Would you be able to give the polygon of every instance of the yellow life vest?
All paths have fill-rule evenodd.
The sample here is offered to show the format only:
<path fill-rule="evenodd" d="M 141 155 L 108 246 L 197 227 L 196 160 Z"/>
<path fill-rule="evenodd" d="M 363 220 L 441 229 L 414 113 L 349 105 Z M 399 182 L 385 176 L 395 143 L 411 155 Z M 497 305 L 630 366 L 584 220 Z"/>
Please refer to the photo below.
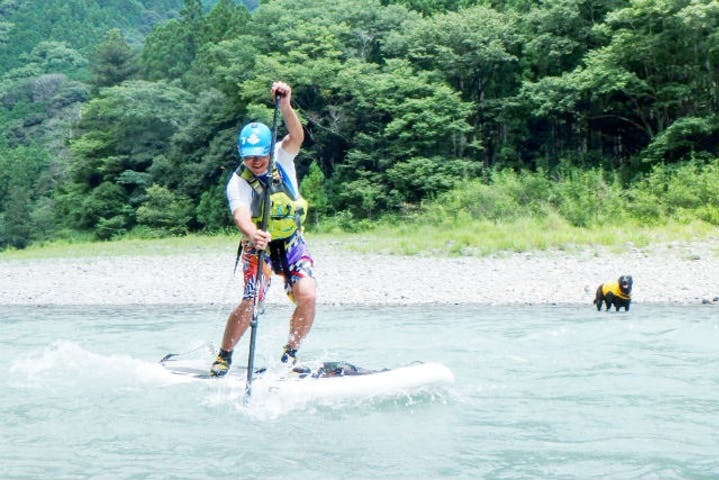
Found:
<path fill-rule="evenodd" d="M 631 295 L 627 295 L 622 292 L 619 286 L 619 283 L 615 281 L 616 282 L 610 282 L 602 284 L 602 293 L 605 295 L 610 292 L 621 299 L 625 300 L 629 300 L 631 297 Z"/>
<path fill-rule="evenodd" d="M 267 230 L 271 235 L 273 240 L 290 238 L 298 231 L 302 232 L 302 226 L 307 214 L 308 202 L 283 181 L 283 176 L 276 166 L 272 174 L 270 201 L 270 210 L 268 220 Z M 264 183 L 248 169 L 243 166 L 239 176 L 249 183 L 255 193 L 252 200 L 251 213 L 253 222 L 258 226 L 262 223 L 264 200 Z"/>

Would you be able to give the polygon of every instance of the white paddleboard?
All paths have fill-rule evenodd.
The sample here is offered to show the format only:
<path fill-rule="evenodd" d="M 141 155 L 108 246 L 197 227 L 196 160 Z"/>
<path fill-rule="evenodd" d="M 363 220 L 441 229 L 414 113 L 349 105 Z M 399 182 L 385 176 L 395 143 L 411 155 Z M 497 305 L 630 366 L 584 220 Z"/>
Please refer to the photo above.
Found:
<path fill-rule="evenodd" d="M 303 367 L 291 370 L 281 367 L 279 371 L 258 370 L 253 377 L 252 387 L 253 395 L 263 393 L 279 392 L 284 395 L 301 396 L 306 399 L 317 398 L 337 398 L 386 396 L 431 391 L 449 386 L 454 383 L 454 376 L 450 369 L 441 364 L 432 362 L 423 363 L 419 362 L 397 368 L 374 371 L 363 370 L 343 362 L 324 362 L 312 368 Z M 224 378 L 216 378 L 209 376 L 209 368 L 204 362 L 172 360 L 161 363 L 171 373 L 203 381 L 216 381 L 245 382 L 247 374 L 246 367 L 233 366 Z"/>

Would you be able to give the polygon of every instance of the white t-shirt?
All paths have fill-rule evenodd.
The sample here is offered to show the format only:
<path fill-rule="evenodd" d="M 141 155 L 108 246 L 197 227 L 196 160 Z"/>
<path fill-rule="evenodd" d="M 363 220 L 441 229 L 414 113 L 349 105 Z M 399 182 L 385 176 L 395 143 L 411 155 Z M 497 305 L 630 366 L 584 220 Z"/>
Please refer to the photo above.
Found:
<path fill-rule="evenodd" d="M 251 203 L 255 192 L 247 181 L 241 178 L 241 176 L 234 172 L 227 184 L 226 193 L 230 210 L 232 212 L 241 205 L 251 208 Z M 275 160 L 285 176 L 289 181 L 293 189 L 297 192 L 299 191 L 294 162 L 295 154 L 290 154 L 281 148 L 281 143 L 277 142 L 275 149 Z"/>

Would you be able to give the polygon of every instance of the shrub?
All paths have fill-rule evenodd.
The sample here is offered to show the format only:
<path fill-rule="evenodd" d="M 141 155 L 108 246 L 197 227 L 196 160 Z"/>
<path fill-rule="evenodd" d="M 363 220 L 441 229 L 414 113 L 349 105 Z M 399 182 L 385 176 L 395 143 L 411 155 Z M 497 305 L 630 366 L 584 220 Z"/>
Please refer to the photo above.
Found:
<path fill-rule="evenodd" d="M 573 226 L 584 227 L 616 223 L 629 216 L 626 200 L 621 185 L 615 175 L 606 180 L 604 171 L 597 168 L 586 170 L 573 168 L 562 173 L 555 186 L 551 201 L 561 216 L 570 222 Z"/>
<path fill-rule="evenodd" d="M 144 226 L 174 235 L 187 233 L 187 225 L 191 218 L 190 212 L 192 208 L 190 200 L 160 185 L 154 184 L 146 190 L 147 199 L 137 210 L 136 215 L 137 225 Z"/>
<path fill-rule="evenodd" d="M 698 219 L 717 225 L 717 210 L 719 210 L 719 158 L 710 163 L 692 161 L 679 165 L 657 165 L 652 168 L 651 172 L 632 185 L 626 193 L 632 204 L 632 216 L 642 223 L 654 224 L 672 219 L 685 223 Z"/>
<path fill-rule="evenodd" d="M 101 240 L 107 240 L 127 233 L 126 225 L 128 221 L 124 215 L 117 215 L 109 218 L 105 218 L 101 217 L 97 222 L 95 229 L 96 236 Z"/>
<path fill-rule="evenodd" d="M 202 193 L 200 200 L 195 210 L 195 216 L 205 231 L 217 231 L 231 224 L 230 216 L 225 195 L 225 188 L 224 182 Z"/>

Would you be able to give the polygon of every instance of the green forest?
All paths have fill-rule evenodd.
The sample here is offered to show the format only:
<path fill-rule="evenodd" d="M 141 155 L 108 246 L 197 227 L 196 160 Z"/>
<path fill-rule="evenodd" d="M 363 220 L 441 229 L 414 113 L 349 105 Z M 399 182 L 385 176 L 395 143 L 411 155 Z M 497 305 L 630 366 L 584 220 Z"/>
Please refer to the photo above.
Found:
<path fill-rule="evenodd" d="M 331 226 L 353 231 L 390 219 L 394 222 L 487 221 L 551 216 L 577 228 L 628 222 L 649 226 L 671 221 L 719 224 L 719 2 L 712 0 L 347 0 L 180 1 L 0 0 L 0 250 L 63 238 L 113 239 L 129 235 L 152 237 L 222 231 L 232 225 L 223 188 L 239 161 L 236 148 L 238 129 L 252 119 L 271 123 L 272 103 L 268 91 L 273 80 L 284 80 L 293 87 L 293 102 L 306 128 L 305 143 L 297 161 L 302 193 L 310 202 L 309 229 Z"/>

